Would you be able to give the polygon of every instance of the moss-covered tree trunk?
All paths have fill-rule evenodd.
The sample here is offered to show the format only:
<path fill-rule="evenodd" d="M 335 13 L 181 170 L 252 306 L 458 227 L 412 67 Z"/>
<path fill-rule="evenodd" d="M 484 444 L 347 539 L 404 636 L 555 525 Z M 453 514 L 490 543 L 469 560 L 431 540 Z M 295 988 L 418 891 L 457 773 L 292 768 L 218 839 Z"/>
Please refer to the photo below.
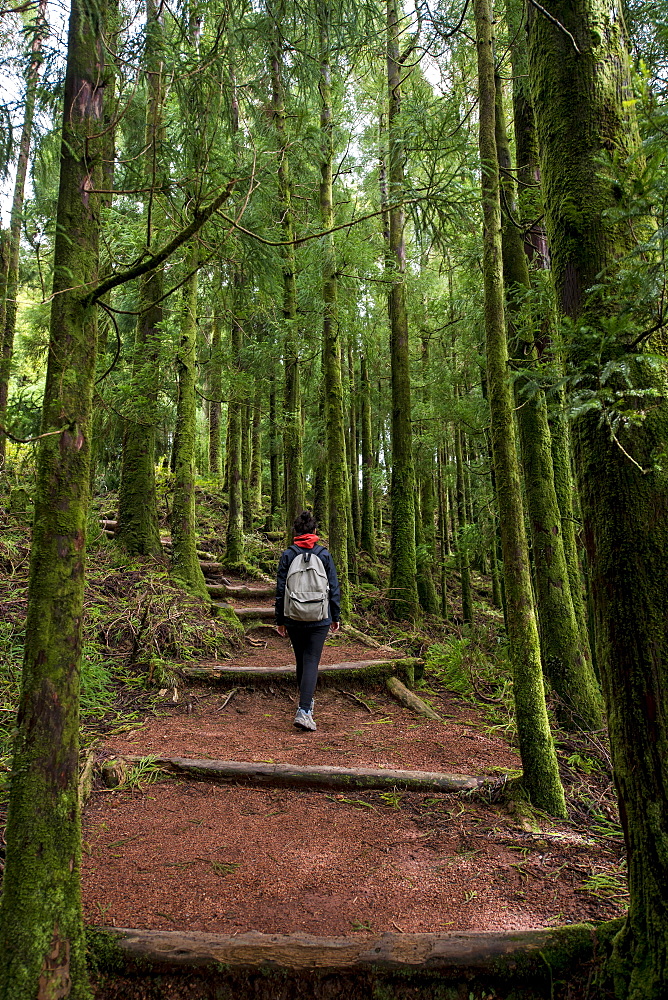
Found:
<path fill-rule="evenodd" d="M 241 424 L 242 428 L 241 449 L 241 473 L 242 511 L 243 531 L 249 535 L 252 531 L 252 519 L 250 482 L 252 455 L 252 406 L 250 402 L 241 402 Z M 247 374 L 244 378 L 244 399 L 248 401 L 248 377 Z"/>
<path fill-rule="evenodd" d="M 338 308 L 338 283 L 334 235 L 323 236 L 323 367 L 327 445 L 329 503 L 328 512 L 329 546 L 333 556 L 341 586 L 343 616 L 348 617 L 351 609 L 348 576 L 348 521 L 350 502 L 348 471 L 346 458 L 343 389 L 341 365 L 341 347 Z M 317 7 L 319 31 L 320 65 L 319 85 L 321 102 L 320 117 L 322 160 L 321 158 L 320 203 L 321 223 L 323 230 L 331 230 L 334 225 L 333 186 L 333 134 L 330 39 L 331 3 L 327 0 L 320 0 Z"/>
<path fill-rule="evenodd" d="M 294 239 L 294 226 L 289 155 L 289 138 L 287 132 L 283 77 L 283 47 L 281 23 L 284 12 L 282 1 L 274 13 L 268 6 L 272 31 L 270 60 L 271 82 L 271 112 L 277 143 L 278 173 L 278 212 L 282 230 L 283 313 L 283 358 L 285 371 L 283 419 L 283 453 L 286 527 L 288 538 L 292 539 L 292 523 L 304 506 L 303 455 L 303 432 L 301 414 L 300 364 L 297 320 L 296 266 Z"/>
<path fill-rule="evenodd" d="M 568 420 L 565 410 L 565 400 L 560 399 L 559 408 L 549 417 L 551 438 L 552 461 L 555 489 L 561 517 L 562 534 L 567 564 L 571 597 L 580 635 L 589 636 L 584 581 L 580 560 L 577 537 L 577 528 L 579 521 L 576 515 L 574 503 L 575 484 L 572 469 L 572 452 Z M 594 650 L 590 639 L 589 644 L 590 656 Z"/>
<path fill-rule="evenodd" d="M 136 555 L 160 555 L 161 549 L 155 478 L 155 448 L 158 416 L 157 403 L 160 376 L 161 342 L 160 324 L 163 318 L 162 297 L 164 284 L 162 267 L 158 267 L 140 278 L 138 309 L 128 414 L 125 422 L 122 448 L 117 537 L 126 550 Z M 162 164 L 164 80 L 163 53 L 163 25 L 155 0 L 146 0 L 146 47 L 145 51 L 147 90 L 144 167 L 145 187 L 159 186 L 164 177 L 156 165 Z M 153 198 L 149 197 L 145 206 L 147 245 L 149 251 L 156 239 L 161 240 L 162 216 Z"/>
<path fill-rule="evenodd" d="M 320 387 L 318 411 L 318 438 L 316 456 L 314 463 L 313 488 L 313 513 L 322 532 L 326 534 L 328 530 L 328 512 L 329 500 L 326 406 L 326 391 L 325 382 L 323 377 Z M 324 349 L 322 359 L 322 370 L 324 374 Z"/>
<path fill-rule="evenodd" d="M 281 503 L 280 464 L 280 448 L 281 440 L 277 422 L 277 409 L 276 378 L 273 369 L 270 373 L 269 392 L 269 455 L 270 477 L 270 508 L 265 524 L 265 530 L 276 530 L 278 526 Z"/>
<path fill-rule="evenodd" d="M 614 967 L 617 995 L 634 1000 L 658 1000 L 668 995 L 668 795 L 668 572 L 668 473 L 664 460 L 656 461 L 668 438 L 667 370 L 642 359 L 633 343 L 641 331 L 631 317 L 611 328 L 618 332 L 610 337 L 609 314 L 629 306 L 616 295 L 617 263 L 632 249 L 643 222 L 614 221 L 617 205 L 631 203 L 639 160 L 622 13 L 613 0 L 546 1 L 546 10 L 570 32 L 572 39 L 543 15 L 530 18 L 530 72 L 538 130 L 547 225 L 559 306 L 578 330 L 586 326 L 588 337 L 574 336 L 568 345 L 568 363 L 577 372 L 592 372 L 589 387 L 596 389 L 597 370 L 588 354 L 593 335 L 600 335 L 600 365 L 624 364 L 632 382 L 626 404 L 639 418 L 613 433 L 600 412 L 581 413 L 573 422 L 573 439 L 595 618 L 597 660 L 606 701 L 614 773 L 627 849 L 630 904 L 627 920 L 616 941 Z M 617 173 L 601 169 L 602 157 L 610 153 L 622 164 L 627 153 L 637 157 L 627 165 L 627 189 Z M 665 331 L 648 345 L 655 354 L 666 354 Z M 656 402 L 643 413 L 647 389 L 656 391 Z"/>
<path fill-rule="evenodd" d="M 96 310 L 87 299 L 91 284 L 97 280 L 100 200 L 104 86 L 104 7 L 74 0 L 70 15 L 56 231 L 49 351 L 41 430 L 45 436 L 39 446 L 25 647 L 10 789 L 2 899 L 0 903 L 0 996 L 5 1000 L 60 997 L 88 998 L 80 889 L 81 834 L 78 789 L 79 701 L 85 550 L 89 484 L 91 410 L 96 354 Z"/>
<path fill-rule="evenodd" d="M 447 560 L 451 550 L 448 529 L 447 506 L 447 491 L 445 487 L 445 449 L 439 447 L 437 458 L 438 525 L 439 559 L 440 608 L 441 617 L 445 620 L 449 620 L 447 565 Z"/>
<path fill-rule="evenodd" d="M 376 540 L 374 520 L 374 490 L 373 469 L 374 465 L 372 445 L 373 440 L 372 429 L 371 385 L 368 372 L 367 356 L 363 353 L 360 359 L 361 417 L 362 467 L 361 537 L 361 549 L 367 553 L 372 560 L 376 560 Z"/>
<path fill-rule="evenodd" d="M 221 479 L 223 470 L 221 441 L 222 407 L 222 319 L 219 292 L 214 299 L 213 308 L 213 320 L 211 336 L 209 371 L 208 385 L 210 398 L 208 416 L 209 444 L 209 474 L 213 480 Z"/>
<path fill-rule="evenodd" d="M 185 271 L 189 275 L 183 287 L 180 326 L 180 342 L 176 360 L 178 383 L 178 394 L 174 448 L 175 476 L 171 522 L 172 548 L 172 575 L 189 591 L 208 600 L 208 594 L 202 570 L 198 559 L 195 514 L 195 476 L 196 414 L 197 402 L 195 389 L 196 380 L 197 309 L 199 248 L 196 243 L 191 246 L 184 262 Z"/>
<path fill-rule="evenodd" d="M 391 282 L 388 298 L 390 338 L 392 413 L 391 550 L 389 593 L 391 614 L 396 620 L 409 620 L 418 617 L 419 609 L 416 579 L 415 511 L 415 481 L 412 450 L 411 398 L 409 354 L 409 339 L 405 281 L 406 260 L 404 234 L 405 214 L 401 202 L 404 196 L 404 146 L 401 117 L 401 82 L 404 71 L 399 52 L 400 24 L 396 0 L 387 0 L 386 10 L 387 22 L 388 150 L 389 241 L 387 247 L 387 276 Z"/>
<path fill-rule="evenodd" d="M 467 522 L 465 498 L 463 458 L 461 426 L 456 426 L 454 430 L 456 473 L 456 502 L 458 529 L 456 536 L 456 543 L 457 561 L 460 574 L 462 606 L 462 619 L 465 624 L 469 624 L 473 621 L 472 610 L 472 598 L 468 543 L 465 533 Z"/>
<path fill-rule="evenodd" d="M 483 219 L 483 252 L 487 377 L 490 411 L 491 438 L 500 518 L 506 590 L 507 624 L 513 670 L 516 718 L 523 769 L 523 784 L 534 804 L 556 816 L 566 816 L 565 802 L 545 704 L 538 632 L 534 610 L 526 539 L 525 535 L 519 465 L 516 448 L 511 389 L 508 376 L 508 359 L 505 324 L 502 264 L 500 196 L 498 163 L 495 136 L 495 92 L 491 5 L 488 0 L 474 0 L 478 65 L 479 123 Z"/>
<path fill-rule="evenodd" d="M 32 34 L 29 65 L 27 69 L 23 119 L 12 202 L 7 253 L 4 259 L 0 258 L 3 274 L 1 283 L 4 300 L 0 313 L 2 320 L 0 327 L 1 344 L 0 359 L 0 425 L 5 426 L 9 382 L 16 325 L 18 298 L 19 256 L 25 187 L 29 158 L 39 71 L 42 59 L 42 41 L 46 31 L 46 0 L 39 0 L 35 20 L 31 26 Z M 0 468 L 5 466 L 6 436 L 0 430 Z"/>
<path fill-rule="evenodd" d="M 262 414 L 263 392 L 263 381 L 259 377 L 255 379 L 253 399 L 251 427 L 251 458 L 249 482 L 250 517 L 250 527 L 253 531 L 253 517 L 259 515 L 262 504 Z"/>
<path fill-rule="evenodd" d="M 230 398 L 228 406 L 228 521 L 227 525 L 225 561 L 228 566 L 240 566 L 244 559 L 244 543 L 242 469 L 243 436 L 241 390 L 241 354 L 243 346 L 243 329 L 238 313 L 238 301 L 240 290 L 236 283 L 233 289 L 233 299 L 231 329 L 232 378 L 230 380 Z"/>
<path fill-rule="evenodd" d="M 602 698 L 593 672 L 586 631 L 581 633 L 571 597 L 570 582 L 562 531 L 562 519 L 555 488 L 550 430 L 545 395 L 541 387 L 531 386 L 531 393 L 523 393 L 533 373 L 525 373 L 523 365 L 537 354 L 533 342 L 523 339 L 520 329 L 521 302 L 531 285 L 523 234 L 516 226 L 517 205 L 500 78 L 496 77 L 496 146 L 506 209 L 502 223 L 503 272 L 508 320 L 512 337 L 513 355 L 519 363 L 515 386 L 525 496 L 533 548 L 533 562 L 543 670 L 558 699 L 556 708 L 559 721 L 567 728 L 600 729 L 603 721 Z"/>
<path fill-rule="evenodd" d="M 355 547 L 359 549 L 361 534 L 361 512 L 359 484 L 359 439 L 358 416 L 358 389 L 355 366 L 355 356 L 352 339 L 348 340 L 348 378 L 349 420 L 348 424 L 349 434 L 349 448 L 348 452 L 350 484 L 351 510 Z"/>

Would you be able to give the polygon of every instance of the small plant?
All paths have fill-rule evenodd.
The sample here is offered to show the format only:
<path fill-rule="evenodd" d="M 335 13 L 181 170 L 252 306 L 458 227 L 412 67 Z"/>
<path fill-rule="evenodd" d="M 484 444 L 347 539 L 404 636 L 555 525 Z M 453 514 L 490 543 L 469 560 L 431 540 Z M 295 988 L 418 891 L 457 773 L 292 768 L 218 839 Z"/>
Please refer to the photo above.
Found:
<path fill-rule="evenodd" d="M 236 872 L 240 864 L 239 862 L 222 862 L 212 861 L 211 866 L 214 872 L 220 876 L 225 877 Z"/>
<path fill-rule="evenodd" d="M 351 923 L 351 929 L 354 931 L 372 931 L 372 926 L 369 920 L 364 921 L 355 919 Z"/>
<path fill-rule="evenodd" d="M 602 771 L 600 763 L 592 757 L 586 756 L 579 753 L 572 753 L 566 760 L 567 765 L 572 769 L 581 771 L 589 775 L 593 773 Z"/>
<path fill-rule="evenodd" d="M 162 769 L 156 762 L 155 756 L 149 755 L 135 762 L 127 774 L 122 786 L 125 789 L 143 791 L 146 786 L 155 782 L 162 775 Z"/>
<path fill-rule="evenodd" d="M 394 809 L 400 809 L 403 797 L 403 793 L 398 792 L 396 788 L 391 791 L 381 792 L 379 798 L 387 805 Z"/>

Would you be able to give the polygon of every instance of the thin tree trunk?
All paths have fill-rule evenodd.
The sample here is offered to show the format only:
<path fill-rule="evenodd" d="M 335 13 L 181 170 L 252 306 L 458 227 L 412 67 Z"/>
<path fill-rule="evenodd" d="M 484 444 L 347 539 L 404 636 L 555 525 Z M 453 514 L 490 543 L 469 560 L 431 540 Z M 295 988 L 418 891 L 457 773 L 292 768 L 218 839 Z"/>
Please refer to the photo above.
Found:
<path fill-rule="evenodd" d="M 231 330 L 231 346 L 233 373 L 230 383 L 231 389 L 228 410 L 228 519 L 226 541 L 225 564 L 231 567 L 241 566 L 244 561 L 244 540 L 242 470 L 243 436 L 241 391 L 241 356 L 243 345 L 243 330 L 239 314 L 239 300 L 241 285 L 241 278 L 237 271 L 233 285 L 233 300 Z"/>
<path fill-rule="evenodd" d="M 221 400 L 222 390 L 222 319 L 219 295 L 215 295 L 213 306 L 213 321 L 211 339 L 211 351 L 208 382 L 210 399 L 208 416 L 209 432 L 209 474 L 213 480 L 219 480 L 223 473 L 221 442 L 222 406 Z"/>
<path fill-rule="evenodd" d="M 596 391 L 598 383 L 590 353 L 597 349 L 597 367 L 623 365 L 624 379 L 610 385 L 626 395 L 625 407 L 636 417 L 613 433 L 604 410 L 582 413 L 573 420 L 572 429 L 595 621 L 597 660 L 606 702 L 614 774 L 627 850 L 630 903 L 627 918 L 615 941 L 612 968 L 617 996 L 639 1000 L 658 1000 L 668 995 L 668 940 L 666 910 L 668 819 L 668 629 L 668 578 L 665 563 L 668 546 L 668 474 L 665 463 L 656 461 L 668 438 L 667 364 L 657 365 L 657 355 L 667 353 L 665 328 L 646 344 L 654 359 L 645 361 L 637 344 L 645 322 L 628 315 L 628 304 L 614 286 L 629 254 L 638 255 L 637 236 L 648 223 L 619 217 L 619 204 L 631 204 L 641 165 L 623 17 L 618 5 L 600 0 L 547 0 L 546 9 L 576 39 L 580 55 L 564 32 L 540 15 L 530 19 L 530 74 L 538 132 L 548 234 L 559 309 L 573 324 L 574 337 L 568 341 L 568 363 L 584 378 L 583 387 Z M 625 178 L 600 166 L 609 149 L 625 168 Z M 656 392 L 654 404 L 646 408 L 646 391 Z M 601 296 L 601 284 L 613 286 Z"/>
<path fill-rule="evenodd" d="M 42 41 L 46 32 L 46 0 L 40 0 L 33 28 L 30 59 L 26 76 L 26 90 L 24 106 L 24 114 L 11 210 L 8 248 L 4 261 L 0 260 L 3 270 L 4 300 L 0 306 L 0 333 L 2 337 L 0 360 L 0 427 L 6 424 L 8 391 L 17 315 L 20 241 L 26 178 L 31 144 L 36 94 L 42 55 Z M 6 437 L 0 430 L 0 469 L 5 466 Z"/>
<path fill-rule="evenodd" d="M 444 481 L 445 470 L 444 449 L 439 448 L 437 459 L 438 516 L 438 522 L 440 557 L 440 602 L 441 616 L 446 622 L 449 618 L 449 611 L 447 597 L 447 558 L 450 554 L 450 548 L 447 518 L 447 494 Z"/>
<path fill-rule="evenodd" d="M 376 561 L 376 544 L 374 520 L 374 497 L 372 437 L 371 396 L 371 385 L 369 379 L 366 355 L 362 354 L 360 361 L 361 416 L 362 432 L 362 498 L 361 521 L 361 549 L 367 553 L 372 561 Z"/>
<path fill-rule="evenodd" d="M 259 516 L 262 506 L 262 420 L 263 382 L 261 378 L 256 378 L 255 383 L 252 416 L 250 485 L 249 489 L 250 501 L 251 532 L 253 529 L 253 516 Z"/>
<path fill-rule="evenodd" d="M 268 10 L 273 23 L 270 61 L 272 94 L 271 107 L 278 148 L 278 200 L 283 242 L 283 298 L 285 387 L 283 421 L 283 453 L 287 536 L 292 539 L 292 522 L 304 507 L 303 460 L 303 445 L 301 413 L 300 367 L 297 324 L 296 267 L 294 244 L 294 228 L 288 142 L 282 73 L 282 49 L 281 26 L 283 7 L 281 3 L 275 16 Z"/>
<path fill-rule="evenodd" d="M 187 590 L 208 600 L 206 585 L 197 554 L 195 511 L 195 459 L 196 427 L 196 364 L 197 308 L 199 248 L 196 242 L 191 247 L 184 262 L 184 269 L 190 275 L 183 287 L 179 350 L 177 356 L 178 395 L 174 451 L 175 476 L 171 522 L 172 548 L 172 574 Z"/>
<path fill-rule="evenodd" d="M 252 449 L 251 435 L 252 425 L 252 407 L 248 401 L 241 404 L 241 481 L 242 503 L 242 520 L 244 532 L 249 535 L 252 531 L 252 523 L 250 477 Z"/>
<path fill-rule="evenodd" d="M 313 514 L 320 529 L 323 533 L 327 534 L 329 497 L 328 480 L 328 463 L 326 417 L 326 389 L 324 376 L 320 388 L 318 410 L 318 424 L 319 428 L 313 479 Z M 325 360 L 323 347 L 322 367 L 323 375 Z"/>
<path fill-rule="evenodd" d="M 79 1000 L 89 997 L 80 889 L 81 831 L 78 785 L 79 741 L 79 695 L 87 515 L 88 511 L 91 413 L 96 354 L 96 308 L 87 304 L 91 283 L 97 281 L 102 171 L 105 72 L 103 43 L 105 8 L 73 1 L 70 15 L 55 244 L 49 351 L 41 430 L 46 435 L 39 444 L 25 644 L 6 833 L 6 855 L 0 911 L 0 996 L 5 1000 L 23 1000 L 28 997 L 68 997 Z"/>
<path fill-rule="evenodd" d="M 359 492 L 359 461 L 357 407 L 358 395 L 352 342 L 348 341 L 348 348 L 349 402 L 349 439 L 350 443 L 349 462 L 351 509 L 355 544 L 356 548 L 360 548 L 361 530 L 361 510 Z"/>
<path fill-rule="evenodd" d="M 270 510 L 265 523 L 265 530 L 276 530 L 279 522 L 279 515 L 281 503 L 280 468 L 280 437 L 277 425 L 276 387 L 276 378 L 273 369 L 270 375 L 269 402 L 270 493 Z"/>
<path fill-rule="evenodd" d="M 526 538 L 524 532 L 522 497 L 513 418 L 513 405 L 507 369 L 508 361 L 504 314 L 499 177 L 495 135 L 495 105 L 494 60 L 492 46 L 492 18 L 489 0 L 474 0 L 478 62 L 480 159 L 482 164 L 483 248 L 487 374 L 492 442 L 500 516 L 506 590 L 508 632 L 514 677 L 514 692 L 520 752 L 523 765 L 523 785 L 535 805 L 557 816 L 566 816 L 566 808 L 545 703 L 538 633 L 534 610 Z"/>
<path fill-rule="evenodd" d="M 161 337 L 160 324 L 163 318 L 162 298 L 164 282 L 164 269 L 160 267 L 141 277 L 139 284 L 139 315 L 137 320 L 131 381 L 130 405 L 131 411 L 125 422 L 122 449 L 117 538 L 129 553 L 137 555 L 160 555 L 162 550 L 160 537 L 155 478 L 155 448 L 158 416 L 157 405 L 160 376 Z M 144 177 L 147 186 L 159 187 L 161 179 L 156 170 L 156 163 L 162 164 L 164 81 L 163 77 L 162 44 L 163 27 L 155 0 L 146 0 L 146 74 L 147 78 L 146 149 L 144 160 Z M 151 194 L 145 206 L 147 247 L 151 247 L 155 232 L 161 233 L 162 213 L 156 209 Z"/>
<path fill-rule="evenodd" d="M 465 624 L 469 624 L 473 621 L 471 584 L 468 546 L 464 530 L 467 526 L 465 497 L 462 440 L 461 428 L 457 425 L 454 429 L 456 472 L 456 501 L 458 528 L 456 537 L 457 541 L 456 546 L 458 566 L 460 572 L 462 603 L 462 619 Z"/>
<path fill-rule="evenodd" d="M 406 305 L 405 271 L 404 210 L 400 202 L 404 195 L 404 144 L 401 132 L 401 80 L 403 71 L 399 53 L 400 30 L 397 0 L 387 0 L 388 143 L 389 183 L 389 241 L 387 247 L 387 274 L 391 283 L 388 297 L 392 396 L 392 451 L 390 580 L 389 587 L 391 617 L 400 620 L 413 620 L 419 615 L 419 607 L 416 580 L 415 513 L 415 481 L 412 452 L 411 407 L 408 324 Z"/>
<path fill-rule="evenodd" d="M 324 237 L 323 270 L 323 358 L 327 439 L 329 504 L 328 516 L 329 544 L 341 584 L 342 616 L 348 618 L 351 610 L 348 576 L 348 519 L 350 504 L 345 444 L 344 415 L 340 333 L 338 315 L 338 285 L 334 236 Z M 331 63 L 329 34 L 331 7 L 329 0 L 319 0 L 318 7 L 320 58 L 320 92 L 321 100 L 320 123 L 323 154 L 321 162 L 320 203 L 321 223 L 324 230 L 331 230 L 334 224 L 333 193 L 333 143 L 332 120 Z"/>

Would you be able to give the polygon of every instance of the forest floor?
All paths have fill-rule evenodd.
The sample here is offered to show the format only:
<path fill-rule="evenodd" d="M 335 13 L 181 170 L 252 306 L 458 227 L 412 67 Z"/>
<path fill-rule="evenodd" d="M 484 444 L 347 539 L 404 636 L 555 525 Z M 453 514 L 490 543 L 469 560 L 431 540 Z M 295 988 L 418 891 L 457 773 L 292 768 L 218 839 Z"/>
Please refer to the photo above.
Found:
<path fill-rule="evenodd" d="M 527 817 L 500 803 L 503 778 L 520 769 L 519 756 L 485 710 L 457 697 L 434 678 L 427 678 L 427 695 L 443 721 L 426 720 L 398 704 L 382 684 L 362 687 L 354 680 L 316 691 L 316 733 L 303 733 L 291 725 L 297 705 L 296 688 L 282 681 L 237 687 L 229 701 L 230 685 L 163 688 L 163 709 L 134 728 L 106 736 L 95 749 L 99 760 L 126 755 L 144 758 L 120 790 L 97 788 L 91 794 L 84 818 L 83 903 L 88 923 L 142 929 L 195 930 L 233 934 L 249 931 L 326 935 L 457 930 L 515 930 L 606 919 L 622 913 L 623 892 L 609 875 L 619 864 L 620 844 L 575 823 Z M 496 788 L 480 793 L 426 794 L 396 790 L 335 792 L 221 784 L 167 776 L 153 760 L 168 757 L 261 763 L 387 768 L 443 772 L 497 778 Z M 244 646 L 225 666 L 286 666 L 293 663 L 289 642 L 265 625 L 248 629 Z M 401 648 L 373 649 L 334 635 L 326 643 L 322 664 L 402 656 Z"/>

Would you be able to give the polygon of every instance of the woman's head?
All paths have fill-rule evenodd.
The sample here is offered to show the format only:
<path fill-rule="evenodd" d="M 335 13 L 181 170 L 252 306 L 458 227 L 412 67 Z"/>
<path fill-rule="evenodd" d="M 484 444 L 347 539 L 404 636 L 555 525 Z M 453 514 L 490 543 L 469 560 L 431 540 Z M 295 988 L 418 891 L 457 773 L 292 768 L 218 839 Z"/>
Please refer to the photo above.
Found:
<path fill-rule="evenodd" d="M 295 536 L 299 536 L 305 534 L 315 534 L 317 531 L 317 523 L 312 513 L 307 510 L 303 510 L 297 517 L 294 522 L 293 527 Z"/>

